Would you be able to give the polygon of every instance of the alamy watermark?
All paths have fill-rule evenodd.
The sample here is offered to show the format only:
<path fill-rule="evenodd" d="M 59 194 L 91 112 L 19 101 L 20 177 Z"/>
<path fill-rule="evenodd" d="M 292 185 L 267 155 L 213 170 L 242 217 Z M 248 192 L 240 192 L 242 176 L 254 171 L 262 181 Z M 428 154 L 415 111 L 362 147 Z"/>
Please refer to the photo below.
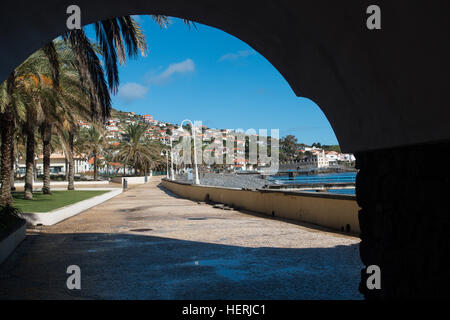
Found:
<path fill-rule="evenodd" d="M 371 275 L 367 278 L 366 283 L 366 285 L 369 290 L 375 290 L 373 289 L 380 290 L 381 288 L 381 270 L 379 266 L 377 265 L 371 265 L 366 268 L 366 273 Z"/>
<path fill-rule="evenodd" d="M 203 126 L 201 121 L 195 121 L 185 120 L 191 123 L 189 131 L 182 127 L 172 132 L 171 139 L 175 144 L 173 148 L 173 155 L 177 165 L 189 165 L 193 164 L 193 157 L 197 164 L 202 164 L 210 166 L 215 165 L 229 165 L 242 166 L 253 165 L 261 167 L 263 171 L 269 172 L 277 172 L 279 167 L 279 129 L 270 129 L 270 136 L 267 129 L 249 129 L 245 131 L 241 129 L 229 130 L 210 129 Z M 194 152 L 193 147 L 195 147 L 195 155 Z"/>
<path fill-rule="evenodd" d="M 71 5 L 67 7 L 66 12 L 66 13 L 71 15 L 66 19 L 66 25 L 69 30 L 80 29 L 81 29 L 81 10 L 79 6 L 77 5 Z"/>
<path fill-rule="evenodd" d="M 366 10 L 366 14 L 370 14 L 366 21 L 366 25 L 369 30 L 381 30 L 381 8 L 377 5 L 373 4 L 368 6 Z M 69 30 L 81 29 L 81 8 L 77 5 L 69 5 L 66 10 L 66 14 L 70 14 L 66 21 L 66 25 Z"/>
<path fill-rule="evenodd" d="M 71 275 L 67 278 L 66 282 L 66 285 L 69 290 L 81 290 L 81 270 L 79 266 L 77 265 L 71 265 L 67 267 L 66 273 Z"/>
<path fill-rule="evenodd" d="M 367 18 L 366 23 L 366 25 L 369 30 L 380 30 L 381 28 L 381 10 L 379 6 L 377 5 L 371 5 L 367 7 L 366 13 L 371 15 Z"/>

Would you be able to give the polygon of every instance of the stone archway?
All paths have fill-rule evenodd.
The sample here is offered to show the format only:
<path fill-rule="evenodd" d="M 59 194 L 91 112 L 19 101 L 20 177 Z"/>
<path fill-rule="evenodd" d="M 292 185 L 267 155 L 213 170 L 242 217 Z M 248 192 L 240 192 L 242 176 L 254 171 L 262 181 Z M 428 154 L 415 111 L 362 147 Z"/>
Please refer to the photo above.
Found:
<path fill-rule="evenodd" d="M 357 181 L 357 197 L 361 207 L 360 220 L 362 233 L 361 256 L 365 265 L 378 264 L 382 271 L 382 289 L 378 291 L 364 289 L 366 275 L 363 269 L 361 291 L 368 297 L 412 297 L 432 295 L 440 297 L 448 294 L 445 288 L 450 280 L 445 277 L 444 259 L 449 250 L 446 232 L 449 226 L 448 211 L 449 172 L 442 159 L 443 169 L 437 171 L 428 155 L 439 154 L 449 148 L 450 128 L 447 123 L 450 115 L 446 102 L 450 70 L 450 47 L 446 42 L 449 27 L 443 3 L 411 3 L 407 1 L 378 1 L 382 14 L 382 30 L 370 30 L 366 28 L 366 9 L 372 2 L 364 0 L 337 2 L 332 0 L 306 1 L 262 1 L 158 0 L 151 1 L 133 0 L 120 2 L 79 0 L 75 2 L 53 0 L 23 5 L 19 0 L 2 4 L 0 24 L 0 38 L 2 45 L 0 56 L 0 78 L 5 79 L 9 72 L 35 50 L 65 31 L 66 8 L 73 3 L 81 6 L 83 25 L 108 17 L 130 14 L 162 14 L 194 20 L 223 30 L 243 40 L 268 59 L 284 77 L 297 95 L 310 98 L 319 105 L 330 122 L 344 151 L 356 153 L 359 170 Z"/>

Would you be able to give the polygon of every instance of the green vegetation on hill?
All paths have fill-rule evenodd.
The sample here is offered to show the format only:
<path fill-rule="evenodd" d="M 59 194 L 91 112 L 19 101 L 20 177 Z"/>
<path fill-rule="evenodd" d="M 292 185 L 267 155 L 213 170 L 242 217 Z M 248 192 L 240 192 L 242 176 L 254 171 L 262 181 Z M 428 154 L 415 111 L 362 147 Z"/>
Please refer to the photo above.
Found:
<path fill-rule="evenodd" d="M 337 151 L 335 152 L 341 153 L 341 150 L 339 145 L 323 145 L 322 148 L 326 151 Z"/>

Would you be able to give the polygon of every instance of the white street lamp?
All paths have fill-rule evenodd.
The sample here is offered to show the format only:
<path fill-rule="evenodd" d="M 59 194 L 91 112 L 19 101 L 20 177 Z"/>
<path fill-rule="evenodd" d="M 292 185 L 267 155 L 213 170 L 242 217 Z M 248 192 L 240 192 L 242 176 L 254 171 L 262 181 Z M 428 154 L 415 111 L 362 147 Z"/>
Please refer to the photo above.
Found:
<path fill-rule="evenodd" d="M 175 159 L 175 171 L 176 175 L 179 175 L 179 165 L 180 159 L 179 154 L 176 154 Z"/>
<path fill-rule="evenodd" d="M 161 152 L 161 156 L 163 156 L 165 153 L 166 157 L 166 171 L 167 173 L 166 172 L 167 179 L 171 178 L 169 176 L 169 171 L 168 156 L 168 151 L 167 149 L 163 149 Z"/>
<path fill-rule="evenodd" d="M 181 127 L 183 127 L 183 123 L 186 122 L 190 122 L 191 124 L 192 135 L 193 139 L 194 151 L 194 156 L 195 174 L 195 184 L 200 184 L 199 176 L 198 172 L 197 155 L 196 143 L 195 134 L 195 126 L 191 120 L 186 119 L 181 122 Z"/>
<path fill-rule="evenodd" d="M 173 163 L 173 139 L 171 134 L 170 139 L 170 148 L 171 164 L 171 180 L 175 180 L 174 170 Z"/>

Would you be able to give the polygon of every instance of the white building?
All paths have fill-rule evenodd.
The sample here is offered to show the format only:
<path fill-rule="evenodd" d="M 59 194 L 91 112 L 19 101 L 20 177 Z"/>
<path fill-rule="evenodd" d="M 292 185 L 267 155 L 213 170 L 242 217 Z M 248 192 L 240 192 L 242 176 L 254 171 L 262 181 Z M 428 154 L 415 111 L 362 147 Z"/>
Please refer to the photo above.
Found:
<path fill-rule="evenodd" d="M 305 157 L 301 162 L 301 163 L 312 166 L 318 168 L 325 168 L 330 166 L 329 160 L 325 154 L 324 150 L 320 151 L 322 152 L 316 152 L 310 156 Z"/>
<path fill-rule="evenodd" d="M 329 151 L 325 152 L 326 159 L 328 159 L 329 165 L 335 165 L 339 159 L 339 153 L 334 151 Z"/>
<path fill-rule="evenodd" d="M 52 153 L 50 157 L 50 171 L 52 175 L 66 175 L 66 156 L 62 153 Z M 77 155 L 74 159 L 74 173 L 79 174 L 84 173 L 90 170 L 90 166 L 87 159 L 81 156 Z M 26 171 L 25 159 L 19 159 L 18 163 L 17 172 L 17 176 L 24 176 Z M 43 158 L 41 154 L 36 160 L 36 166 L 37 174 L 39 175 L 43 174 Z"/>
<path fill-rule="evenodd" d="M 352 162 L 356 160 L 355 156 L 352 154 L 341 154 L 341 161 Z"/>

